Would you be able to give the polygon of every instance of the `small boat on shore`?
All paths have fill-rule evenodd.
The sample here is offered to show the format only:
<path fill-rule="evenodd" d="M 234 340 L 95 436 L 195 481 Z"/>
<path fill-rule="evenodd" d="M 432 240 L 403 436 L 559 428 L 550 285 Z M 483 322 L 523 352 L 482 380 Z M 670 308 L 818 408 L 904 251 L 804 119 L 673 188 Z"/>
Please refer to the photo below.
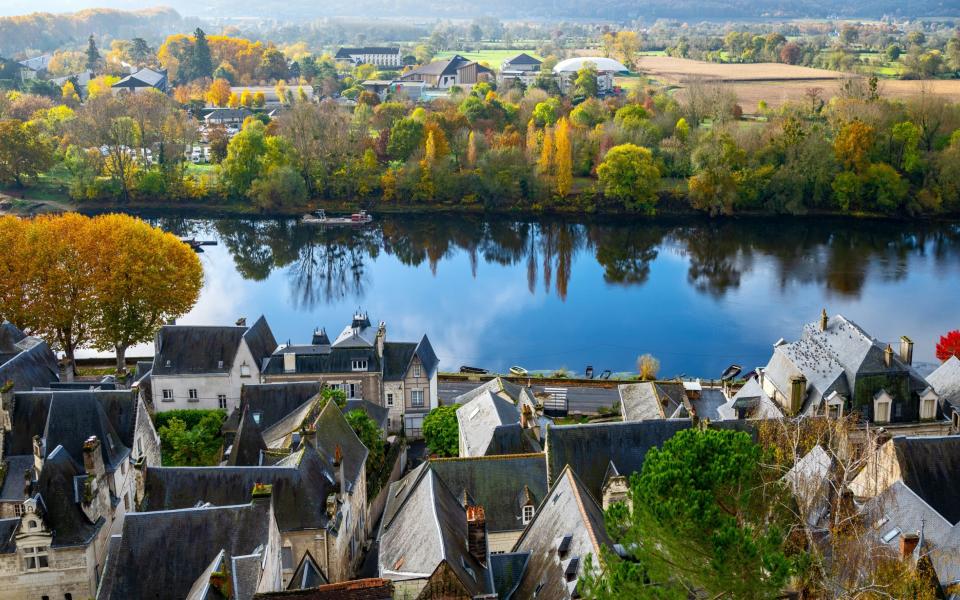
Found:
<path fill-rule="evenodd" d="M 518 366 L 512 366 L 509 370 L 512 375 L 519 376 L 525 376 L 529 373 L 525 368 Z"/>
<path fill-rule="evenodd" d="M 191 238 L 181 237 L 180 241 L 190 246 L 195 252 L 199 253 L 203 253 L 202 246 L 216 246 L 217 242 L 214 240 L 199 240 L 195 238 Z"/>
<path fill-rule="evenodd" d="M 725 369 L 721 376 L 721 381 L 730 381 L 740 374 L 742 370 L 741 366 L 734 364 Z"/>
<path fill-rule="evenodd" d="M 301 221 L 306 224 L 339 225 L 351 225 L 366 224 L 373 221 L 373 217 L 364 210 L 352 214 L 348 217 L 331 217 L 326 215 L 325 211 L 321 209 L 305 215 L 302 217 Z"/>
<path fill-rule="evenodd" d="M 465 365 L 460 366 L 460 373 L 467 374 L 487 374 L 489 371 L 486 369 Z"/>

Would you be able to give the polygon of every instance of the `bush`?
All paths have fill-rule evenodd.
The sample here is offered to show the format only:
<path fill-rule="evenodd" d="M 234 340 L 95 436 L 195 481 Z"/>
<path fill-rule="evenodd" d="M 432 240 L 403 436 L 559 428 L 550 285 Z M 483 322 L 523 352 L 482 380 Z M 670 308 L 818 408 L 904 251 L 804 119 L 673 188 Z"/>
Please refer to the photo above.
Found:
<path fill-rule="evenodd" d="M 223 443 L 221 428 L 227 412 L 220 410 L 187 409 L 170 411 L 155 414 L 154 423 L 161 440 L 162 464 L 166 466 L 204 466 L 215 465 L 219 462 Z"/>
<path fill-rule="evenodd" d="M 429 453 L 440 456 L 455 457 L 459 455 L 459 428 L 456 416 L 456 410 L 460 407 L 459 403 L 454 405 L 441 406 L 431 410 L 424 419 L 422 430 Z"/>

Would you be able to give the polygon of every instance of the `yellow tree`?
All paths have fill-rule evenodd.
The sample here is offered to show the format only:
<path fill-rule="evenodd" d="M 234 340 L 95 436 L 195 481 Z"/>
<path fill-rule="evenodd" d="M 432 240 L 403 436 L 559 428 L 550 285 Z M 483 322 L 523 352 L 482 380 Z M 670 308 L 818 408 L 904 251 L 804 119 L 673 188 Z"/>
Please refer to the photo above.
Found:
<path fill-rule="evenodd" d="M 231 108 L 238 108 L 240 105 L 240 97 L 236 92 L 231 92 L 228 101 L 228 106 Z"/>
<path fill-rule="evenodd" d="M 230 83 L 225 79 L 215 79 L 211 84 L 206 93 L 206 100 L 214 106 L 221 107 L 227 106 L 230 100 L 232 89 Z"/>
<path fill-rule="evenodd" d="M 536 157 L 537 151 L 537 131 L 534 119 L 531 118 L 528 122 L 525 141 L 526 145 L 526 151 L 528 159 L 532 160 Z"/>
<path fill-rule="evenodd" d="M 0 245 L 4 250 L 0 254 L 0 278 L 4 283 L 0 288 L 0 321 L 7 320 L 22 328 L 28 328 L 31 324 L 27 319 L 31 317 L 30 300 L 34 296 L 32 286 L 28 285 L 31 276 L 30 269 L 32 252 L 27 243 L 28 227 L 29 223 L 17 217 L 3 215 L 0 219 Z"/>
<path fill-rule="evenodd" d="M 64 83 L 61 91 L 62 99 L 67 105 L 74 106 L 80 103 L 80 99 L 79 94 L 73 82 L 69 80 Z"/>
<path fill-rule="evenodd" d="M 869 163 L 869 153 L 873 145 L 874 137 L 874 129 L 869 125 L 858 119 L 854 119 L 844 125 L 837 134 L 834 141 L 834 148 L 837 160 L 847 169 L 859 172 L 863 171 Z"/>
<path fill-rule="evenodd" d="M 476 165 L 477 155 L 477 151 L 475 135 L 474 131 L 471 130 L 468 136 L 467 153 L 467 167 L 472 168 Z"/>
<path fill-rule="evenodd" d="M 281 104 L 287 104 L 288 100 L 287 95 L 287 89 L 286 82 L 282 79 L 277 82 L 275 86 L 275 92 Z"/>
<path fill-rule="evenodd" d="M 87 85 L 88 94 L 88 98 L 95 98 L 112 94 L 112 86 L 121 80 L 117 77 L 106 75 L 102 75 L 90 80 Z"/>
<path fill-rule="evenodd" d="M 425 160 L 430 166 L 434 163 L 437 157 L 437 149 L 433 131 L 429 131 L 425 143 Z"/>
<path fill-rule="evenodd" d="M 572 168 L 572 150 L 569 124 L 565 116 L 558 121 L 555 134 L 555 155 L 554 160 L 556 176 L 556 183 L 557 193 L 561 196 L 566 196 L 571 190 L 573 181 Z"/>
<path fill-rule="evenodd" d="M 263 108 L 266 103 L 265 94 L 261 91 L 256 91 L 253 96 L 253 106 L 257 108 Z"/>
<path fill-rule="evenodd" d="M 93 345 L 98 350 L 115 351 L 117 371 L 121 373 L 125 370 L 125 352 L 130 346 L 151 341 L 159 328 L 165 323 L 188 312 L 196 302 L 202 285 L 203 273 L 201 264 L 195 252 L 175 236 L 128 215 L 110 214 L 93 218 L 91 229 L 97 244 L 95 287 L 96 313 L 91 332 Z"/>
<path fill-rule="evenodd" d="M 240 97 L 240 105 L 247 108 L 252 108 L 253 104 L 253 97 L 249 90 L 244 90 Z"/>
<path fill-rule="evenodd" d="M 538 171 L 542 176 L 548 176 L 551 174 L 553 165 L 553 156 L 554 144 L 552 130 L 546 127 L 543 132 L 540 155 L 537 165 Z"/>
<path fill-rule="evenodd" d="M 300 85 L 297 90 L 297 94 L 298 102 L 305 103 L 309 101 L 309 97 L 302 85 Z"/>

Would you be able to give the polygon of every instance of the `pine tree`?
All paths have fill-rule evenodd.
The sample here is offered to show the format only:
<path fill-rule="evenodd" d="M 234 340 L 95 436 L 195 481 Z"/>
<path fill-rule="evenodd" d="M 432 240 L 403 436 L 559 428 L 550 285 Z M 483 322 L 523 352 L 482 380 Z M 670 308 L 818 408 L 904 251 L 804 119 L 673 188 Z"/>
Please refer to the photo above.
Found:
<path fill-rule="evenodd" d="M 560 196 L 565 196 L 571 191 L 573 179 L 572 172 L 572 151 L 568 121 L 565 117 L 560 119 L 557 125 L 555 135 L 555 140 L 556 150 L 554 160 L 556 175 L 556 185 L 557 191 Z"/>
<path fill-rule="evenodd" d="M 201 28 L 197 28 L 194 34 L 194 43 L 191 63 L 192 71 L 192 79 L 208 77 L 212 77 L 213 70 L 211 52 L 209 45 L 204 32 Z"/>
<path fill-rule="evenodd" d="M 538 172 L 543 176 L 548 176 L 552 173 L 554 143 L 551 129 L 545 128 L 543 132 L 543 138 L 541 148 L 540 157 L 537 164 Z"/>
<path fill-rule="evenodd" d="M 96 71 L 100 61 L 101 57 L 96 44 L 94 36 L 91 34 L 88 40 L 88 47 L 86 51 L 86 68 L 91 71 Z"/>

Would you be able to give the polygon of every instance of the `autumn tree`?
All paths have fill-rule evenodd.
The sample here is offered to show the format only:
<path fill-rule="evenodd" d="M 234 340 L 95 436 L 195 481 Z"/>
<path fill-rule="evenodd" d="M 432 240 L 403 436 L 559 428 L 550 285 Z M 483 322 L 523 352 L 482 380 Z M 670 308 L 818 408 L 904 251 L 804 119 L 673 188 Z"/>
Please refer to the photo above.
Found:
<path fill-rule="evenodd" d="M 630 144 L 623 144 L 610 149 L 597 169 L 599 181 L 605 195 L 622 201 L 628 209 L 652 214 L 655 209 L 657 197 L 657 186 L 660 174 L 649 149 Z"/>
<path fill-rule="evenodd" d="M 837 134 L 834 141 L 834 150 L 838 161 L 848 170 L 859 172 L 863 171 L 869 162 L 870 154 L 874 138 L 874 129 L 862 121 L 855 119 L 843 125 Z"/>
<path fill-rule="evenodd" d="M 573 158 L 569 124 L 566 118 L 561 118 L 557 124 L 555 134 L 555 154 L 554 159 L 557 193 L 562 197 L 566 196 L 571 190 L 573 181 L 572 164 Z"/>
<path fill-rule="evenodd" d="M 125 369 L 125 352 L 130 346 L 151 341 L 162 325 L 187 313 L 197 301 L 202 284 L 203 270 L 195 252 L 175 236 L 156 228 L 141 220 L 127 215 L 113 214 L 94 218 L 90 232 L 97 241 L 97 253 L 95 282 L 96 314 L 91 333 L 93 345 L 98 350 L 115 351 L 117 370 L 121 374 Z"/>
<path fill-rule="evenodd" d="M 61 88 L 61 97 L 64 102 L 65 103 L 70 106 L 75 106 L 80 103 L 80 96 L 73 81 L 67 80 Z"/>
<path fill-rule="evenodd" d="M 211 84 L 206 93 L 206 100 L 215 107 L 224 107 L 229 104 L 232 93 L 232 89 L 230 83 L 225 79 L 216 79 Z"/>
<path fill-rule="evenodd" d="M 0 124 L 0 183 L 13 183 L 22 188 L 25 178 L 35 177 L 52 166 L 54 161 L 54 143 L 41 130 L 40 126 L 35 121 L 25 122 L 13 119 L 1 119 Z"/>
<path fill-rule="evenodd" d="M 546 128 L 543 132 L 543 137 L 541 143 L 541 149 L 537 165 L 538 172 L 542 176 L 549 176 L 553 171 L 554 141 L 552 129 Z"/>
<path fill-rule="evenodd" d="M 945 361 L 952 357 L 960 358 L 960 330 L 953 330 L 942 336 L 936 345 L 936 355 L 939 360 Z"/>

